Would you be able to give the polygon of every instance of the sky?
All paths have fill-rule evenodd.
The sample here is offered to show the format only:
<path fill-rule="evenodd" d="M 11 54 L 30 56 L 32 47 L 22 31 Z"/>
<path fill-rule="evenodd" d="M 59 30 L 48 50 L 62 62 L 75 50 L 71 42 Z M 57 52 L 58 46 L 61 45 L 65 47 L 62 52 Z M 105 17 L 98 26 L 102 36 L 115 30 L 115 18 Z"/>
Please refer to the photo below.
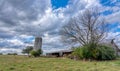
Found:
<path fill-rule="evenodd" d="M 43 43 L 42 48 L 44 52 L 49 52 L 59 50 L 68 49 L 73 45 L 65 45 L 60 41 L 61 39 L 59 33 L 59 31 L 63 25 L 65 25 L 70 19 L 71 18 L 75 16 L 80 12 L 86 9 L 92 8 L 95 7 L 99 8 L 106 20 L 110 25 L 111 30 L 110 31 L 108 34 L 110 36 L 107 38 L 112 38 L 116 37 L 115 41 L 119 46 L 120 39 L 120 35 L 119 37 L 120 31 L 120 0 L 0 0 L 0 53 L 8 53 L 12 52 L 21 53 L 21 50 L 25 48 L 25 47 L 29 45 L 33 46 L 35 36 L 41 36 L 43 39 Z M 115 36 L 118 35 L 117 37 Z"/>

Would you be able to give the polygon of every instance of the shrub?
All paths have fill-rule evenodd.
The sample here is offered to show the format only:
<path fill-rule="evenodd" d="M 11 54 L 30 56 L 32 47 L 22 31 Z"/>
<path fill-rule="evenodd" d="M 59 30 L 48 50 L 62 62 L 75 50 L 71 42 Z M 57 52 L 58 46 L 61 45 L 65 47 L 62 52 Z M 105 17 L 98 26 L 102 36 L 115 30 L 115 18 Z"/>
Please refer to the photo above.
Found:
<path fill-rule="evenodd" d="M 1 52 L 0 55 L 3 55 Z"/>
<path fill-rule="evenodd" d="M 97 47 L 96 45 L 94 47 L 92 47 L 93 45 L 86 45 L 82 47 L 79 47 L 75 49 L 74 52 L 72 54 L 78 58 L 80 59 L 111 60 L 116 58 L 114 49 L 112 47 L 106 46 L 105 45 L 98 45 Z M 96 47 L 95 47 L 96 46 Z"/>
<path fill-rule="evenodd" d="M 77 58 L 80 59 L 93 59 L 93 55 L 94 53 L 92 51 L 93 48 L 90 48 L 89 45 L 85 45 L 87 46 L 77 47 L 72 54 Z"/>
<path fill-rule="evenodd" d="M 77 47 L 79 48 L 74 49 L 74 51 L 71 56 L 75 56 L 79 59 L 83 59 L 83 48 Z"/>
<path fill-rule="evenodd" d="M 31 55 L 35 57 L 39 57 L 40 55 L 41 53 L 42 55 L 42 50 L 40 48 L 39 50 L 35 50 L 37 51 L 33 50 L 31 51 Z"/>
<path fill-rule="evenodd" d="M 32 50 L 31 53 L 32 56 L 37 57 L 41 55 L 36 51 Z"/>
<path fill-rule="evenodd" d="M 36 51 L 40 54 L 42 54 L 42 50 L 40 49 L 39 49 Z"/>
<path fill-rule="evenodd" d="M 113 48 L 108 46 L 103 45 L 99 45 L 101 46 L 98 46 L 96 55 L 96 59 L 99 60 L 112 60 L 116 58 L 115 52 Z"/>

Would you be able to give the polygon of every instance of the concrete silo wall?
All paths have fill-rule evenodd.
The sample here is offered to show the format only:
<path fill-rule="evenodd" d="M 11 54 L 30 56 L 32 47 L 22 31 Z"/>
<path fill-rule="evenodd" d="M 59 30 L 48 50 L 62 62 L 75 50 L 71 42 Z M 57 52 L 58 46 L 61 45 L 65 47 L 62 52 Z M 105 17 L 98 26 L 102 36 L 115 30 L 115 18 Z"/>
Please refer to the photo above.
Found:
<path fill-rule="evenodd" d="M 40 37 L 36 37 L 34 43 L 34 50 L 37 50 L 42 48 L 42 38 Z"/>

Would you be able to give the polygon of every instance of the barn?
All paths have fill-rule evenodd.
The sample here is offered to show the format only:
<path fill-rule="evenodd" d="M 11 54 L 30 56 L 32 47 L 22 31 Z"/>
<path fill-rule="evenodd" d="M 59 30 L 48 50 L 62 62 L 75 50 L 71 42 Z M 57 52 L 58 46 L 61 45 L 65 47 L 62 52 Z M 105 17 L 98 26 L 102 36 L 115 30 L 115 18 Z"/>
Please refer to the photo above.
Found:
<path fill-rule="evenodd" d="M 50 56 L 61 57 L 65 55 L 68 55 L 72 53 L 74 51 L 72 50 L 62 50 L 58 51 L 50 52 L 46 53 L 46 56 Z"/>

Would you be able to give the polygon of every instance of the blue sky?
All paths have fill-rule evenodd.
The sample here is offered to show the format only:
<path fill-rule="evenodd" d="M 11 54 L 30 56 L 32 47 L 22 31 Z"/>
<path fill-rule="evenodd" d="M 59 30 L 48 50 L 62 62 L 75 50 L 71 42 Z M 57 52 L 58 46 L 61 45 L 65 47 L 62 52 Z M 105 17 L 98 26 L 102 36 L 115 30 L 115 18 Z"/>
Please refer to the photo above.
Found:
<path fill-rule="evenodd" d="M 42 47 L 45 52 L 47 52 L 65 49 L 69 49 L 72 45 L 65 45 L 59 40 L 61 39 L 59 33 L 58 33 L 61 28 L 61 26 L 65 25 L 70 19 L 71 18 L 75 16 L 80 12 L 83 10 L 95 7 L 99 8 L 102 13 L 101 13 L 106 19 L 106 20 L 109 24 L 111 29 L 108 34 L 110 36 L 107 38 L 114 38 L 115 36 L 120 34 L 120 0 L 0 0 L 0 52 L 8 53 L 9 52 L 15 52 L 20 53 L 22 49 L 29 45 L 33 46 L 34 42 L 34 37 L 37 36 L 41 36 L 43 39 L 43 43 Z M 118 42 L 120 41 L 120 36 L 117 36 L 115 41 L 120 45 Z"/>
<path fill-rule="evenodd" d="M 112 6 L 110 7 L 116 6 L 117 3 L 120 2 L 120 0 L 100 0 L 100 3 L 104 6 Z"/>
<path fill-rule="evenodd" d="M 70 0 L 51 0 L 52 6 L 52 7 L 56 9 L 60 7 L 66 7 L 69 1 Z"/>

